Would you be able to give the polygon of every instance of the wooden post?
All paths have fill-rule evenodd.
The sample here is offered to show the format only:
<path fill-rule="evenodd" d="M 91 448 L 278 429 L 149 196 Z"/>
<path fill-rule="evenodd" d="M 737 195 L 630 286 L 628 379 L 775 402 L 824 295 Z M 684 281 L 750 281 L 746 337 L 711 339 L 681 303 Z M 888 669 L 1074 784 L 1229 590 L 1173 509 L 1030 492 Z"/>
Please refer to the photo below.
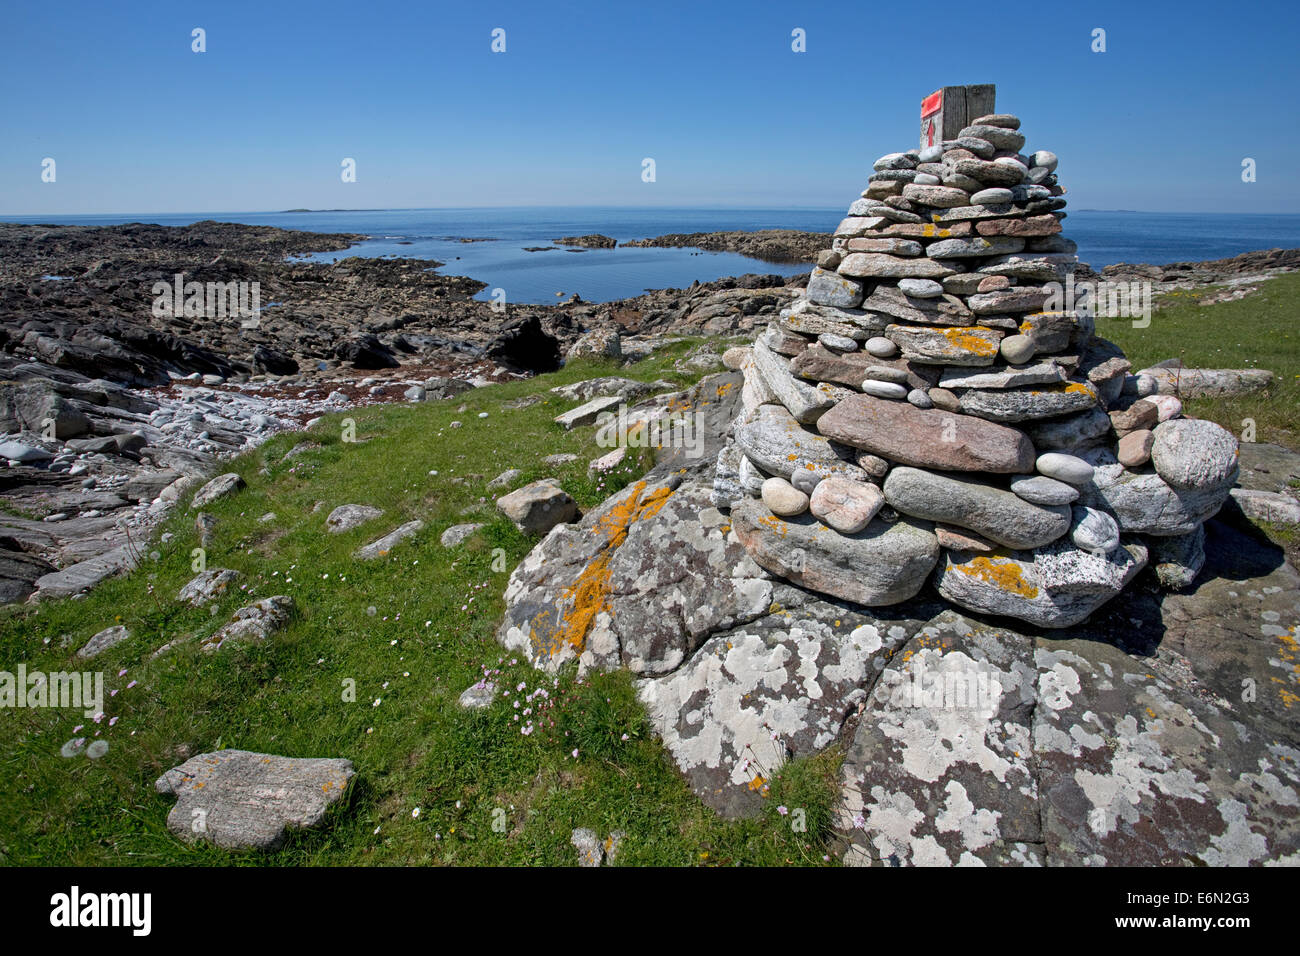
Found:
<path fill-rule="evenodd" d="M 921 117 L 920 144 L 921 149 L 949 140 L 958 138 L 960 130 L 968 125 L 971 120 L 994 112 L 995 84 L 990 84 L 942 87 L 922 100 Z"/>

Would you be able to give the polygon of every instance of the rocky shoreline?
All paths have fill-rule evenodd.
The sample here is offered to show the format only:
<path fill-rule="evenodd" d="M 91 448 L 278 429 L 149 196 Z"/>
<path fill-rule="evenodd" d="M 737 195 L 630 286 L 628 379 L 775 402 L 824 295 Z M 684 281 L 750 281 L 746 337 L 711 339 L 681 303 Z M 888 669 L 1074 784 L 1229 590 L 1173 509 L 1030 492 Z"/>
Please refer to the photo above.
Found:
<path fill-rule="evenodd" d="M 304 261 L 305 253 L 344 250 L 363 237 L 201 221 L 185 228 L 139 224 L 99 227 L 0 224 L 0 460 L 0 489 L 7 506 L 0 516 L 0 601 L 76 592 L 139 558 L 133 550 L 189 483 L 210 472 L 218 461 L 325 413 L 359 405 L 444 397 L 483 384 L 555 369 L 568 357 L 587 354 L 635 359 L 679 335 L 747 336 L 774 322 L 802 293 L 807 276 L 747 275 L 610 302 L 508 306 L 504 314 L 473 298 L 485 285 L 471 278 L 440 275 L 433 260 L 348 258 L 332 263 Z M 232 317 L 155 315 L 155 283 L 173 284 L 178 273 L 187 282 L 258 282 L 262 307 L 254 324 Z M 1105 273 L 1193 283 L 1295 268 L 1300 250 L 1274 250 L 1216 262 L 1154 267 L 1108 267 Z M 638 240 L 633 245 L 697 245 L 756 256 L 802 256 L 824 244 L 819 235 L 775 229 L 758 233 L 717 233 Z"/>
<path fill-rule="evenodd" d="M 683 248 L 688 247 L 717 252 L 732 252 L 760 260 L 778 263 L 813 262 L 820 251 L 826 248 L 831 238 L 831 234 L 781 229 L 751 231 L 733 231 L 663 235 L 658 237 L 627 241 L 620 245 L 627 247 Z"/>

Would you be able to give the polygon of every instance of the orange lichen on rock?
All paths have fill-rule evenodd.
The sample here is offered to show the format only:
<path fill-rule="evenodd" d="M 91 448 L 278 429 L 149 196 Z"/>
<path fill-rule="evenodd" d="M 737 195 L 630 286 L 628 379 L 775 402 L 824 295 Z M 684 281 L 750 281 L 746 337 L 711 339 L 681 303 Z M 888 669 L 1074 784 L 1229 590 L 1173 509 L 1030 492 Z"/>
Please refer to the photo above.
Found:
<path fill-rule="evenodd" d="M 611 590 L 609 565 L 616 551 L 624 543 L 632 523 L 657 515 L 674 491 L 669 487 L 660 487 L 646 495 L 646 482 L 640 480 L 623 500 L 614 505 L 596 524 L 593 533 L 604 537 L 605 542 L 599 553 L 582 571 L 560 597 L 557 626 L 541 628 L 541 621 L 547 612 L 539 613 L 530 629 L 530 638 L 537 658 L 553 657 L 568 646 L 581 654 L 592 623 L 599 613 L 609 610 Z"/>
<path fill-rule="evenodd" d="M 953 569 L 991 584 L 1001 589 L 1028 599 L 1032 599 L 1038 596 L 1038 587 L 1024 578 L 1020 564 L 1007 556 L 1004 552 L 995 551 L 990 555 L 980 555 L 960 564 L 954 564 Z"/>
<path fill-rule="evenodd" d="M 968 330 L 960 328 L 945 328 L 939 330 L 951 344 L 977 355 L 984 356 L 997 355 L 999 348 L 998 341 L 988 339 L 972 333 Z"/>

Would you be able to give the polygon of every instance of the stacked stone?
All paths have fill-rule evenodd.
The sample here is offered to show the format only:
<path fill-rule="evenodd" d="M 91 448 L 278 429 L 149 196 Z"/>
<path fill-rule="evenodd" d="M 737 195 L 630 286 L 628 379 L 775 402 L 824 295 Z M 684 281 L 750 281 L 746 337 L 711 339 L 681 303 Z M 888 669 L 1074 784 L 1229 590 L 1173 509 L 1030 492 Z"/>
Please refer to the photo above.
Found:
<path fill-rule="evenodd" d="M 939 595 L 963 608 L 1061 628 L 1081 621 L 1130 582 L 1151 559 L 1167 586 L 1189 584 L 1203 563 L 1203 522 L 1219 510 L 1237 476 L 1237 440 L 1213 423 L 1182 419 L 1178 400 L 1157 394 L 1154 380 L 1134 374 L 1118 346 L 1096 336 L 1090 315 L 1061 309 L 1058 286 L 1077 265 L 1076 244 L 1060 235 L 1065 203 L 1052 152 L 1024 153 L 1019 118 L 1002 114 L 980 117 L 951 142 L 881 157 L 861 198 L 853 203 L 799 299 L 749 347 L 728 356 L 744 374 L 744 412 L 715 466 L 714 504 L 731 511 L 733 528 L 752 559 L 766 570 L 810 589 L 868 607 L 912 599 L 932 575 Z"/>

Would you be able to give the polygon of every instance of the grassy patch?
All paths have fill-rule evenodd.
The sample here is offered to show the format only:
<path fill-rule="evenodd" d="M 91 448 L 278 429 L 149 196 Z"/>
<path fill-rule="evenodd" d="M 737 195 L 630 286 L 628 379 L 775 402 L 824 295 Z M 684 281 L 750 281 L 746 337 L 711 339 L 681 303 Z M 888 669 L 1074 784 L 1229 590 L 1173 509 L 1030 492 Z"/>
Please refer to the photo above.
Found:
<path fill-rule="evenodd" d="M 1267 391 L 1237 398 L 1190 399 L 1185 406 L 1188 414 L 1214 421 L 1241 437 L 1247 419 L 1255 421 L 1255 440 L 1300 449 L 1300 274 L 1287 274 L 1262 282 L 1258 292 L 1238 300 L 1203 306 L 1197 303 L 1214 289 L 1177 292 L 1162 296 L 1147 328 L 1134 328 L 1131 319 L 1097 319 L 1097 332 L 1121 346 L 1137 370 L 1168 358 L 1179 358 L 1189 367 L 1222 368 L 1263 368 L 1274 372 L 1274 385 Z"/>
<path fill-rule="evenodd" d="M 283 460 L 304 434 L 284 434 L 228 464 L 249 483 L 245 490 L 206 509 L 219 519 L 205 565 L 237 569 L 243 576 L 211 609 L 178 605 L 174 594 L 194 573 L 198 541 L 190 512 L 177 512 L 144 549 L 148 556 L 136 573 L 108 581 L 84 598 L 11 609 L 0 618 L 0 668 L 84 671 L 73 652 L 104 626 L 126 624 L 132 637 L 93 661 L 112 695 L 98 724 L 74 710 L 0 709 L 0 862 L 49 865 L 218 864 L 325 865 L 382 864 L 574 864 L 571 830 L 586 825 L 603 836 L 624 830 L 618 864 L 821 864 L 826 848 L 838 758 L 834 751 L 781 768 L 762 817 L 727 823 L 699 803 L 651 733 L 628 674 L 547 677 L 505 654 L 494 638 L 508 573 L 535 543 L 496 513 L 486 482 L 511 466 L 524 472 L 514 485 L 553 476 L 587 509 L 642 474 L 650 461 L 643 455 L 604 477 L 587 475 L 587 462 L 601 454 L 590 427 L 565 433 L 550 419 L 577 403 L 556 401 L 547 388 L 602 374 L 692 382 L 671 365 L 697 342 L 684 342 L 626 370 L 586 361 L 537 379 L 483 388 L 445 402 L 358 409 L 323 419 L 309 434 L 319 447 Z M 305 757 L 347 756 L 360 773 L 348 799 L 319 831 L 291 834 L 284 848 L 272 854 L 239 856 L 177 841 L 164 826 L 174 799 L 154 793 L 154 779 L 192 755 L 225 747 Z M 292 625 L 269 641 L 202 655 L 196 646 L 246 602 L 280 592 L 294 597 L 297 611 Z M 418 516 L 426 522 L 419 535 L 373 563 L 352 560 L 355 548 Z M 343 502 L 383 507 L 383 517 L 342 535 L 325 532 L 326 514 Z M 512 693 L 479 712 L 460 709 L 456 697 L 486 673 Z M 110 747 L 98 760 L 59 755 L 66 740 L 97 733 Z M 468 520 L 486 525 L 457 548 L 443 549 L 437 540 L 445 527 Z M 574 463 L 552 470 L 542 460 L 561 451 L 579 455 Z M 512 411 L 504 403 L 535 393 L 544 401 Z M 355 424 L 356 443 L 341 440 L 346 418 Z M 801 810 L 801 830 L 777 806 Z M 520 734 L 528 707 L 537 730 Z"/>

